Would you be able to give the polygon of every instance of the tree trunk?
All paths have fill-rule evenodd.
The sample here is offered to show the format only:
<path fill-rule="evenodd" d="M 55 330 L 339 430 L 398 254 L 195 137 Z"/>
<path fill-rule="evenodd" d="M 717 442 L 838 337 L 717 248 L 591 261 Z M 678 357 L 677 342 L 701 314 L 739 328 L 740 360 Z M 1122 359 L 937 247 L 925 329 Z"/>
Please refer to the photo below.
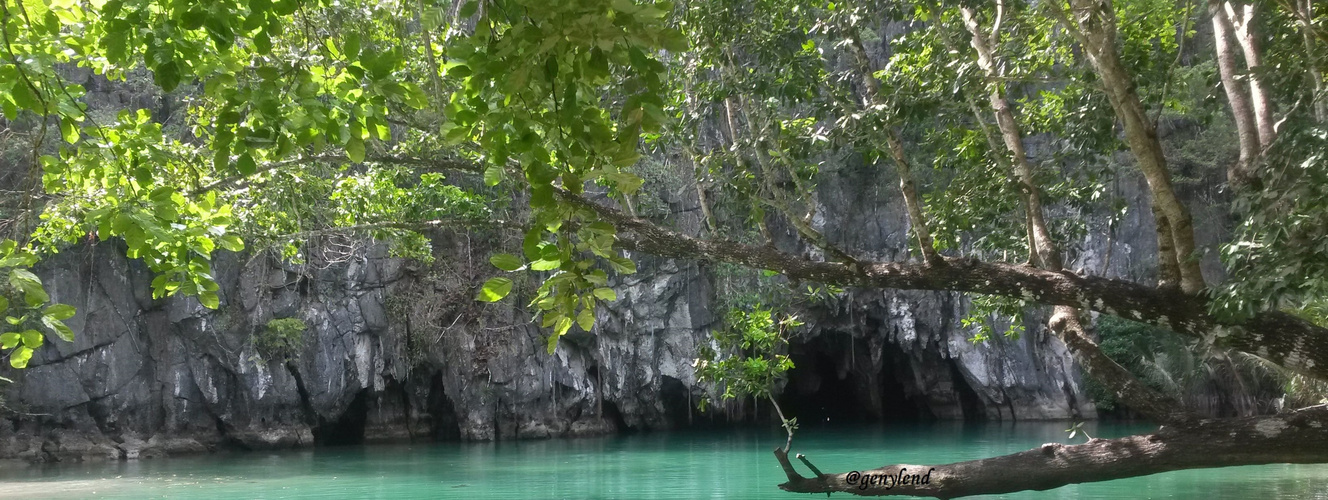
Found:
<path fill-rule="evenodd" d="M 971 8 L 962 7 L 961 11 L 965 24 L 971 35 L 971 44 L 977 52 L 979 66 L 987 76 L 990 89 L 988 97 L 1006 148 L 1011 156 L 1014 175 L 1019 185 L 1020 195 L 1028 215 L 1029 229 L 1033 237 L 1031 252 L 1035 253 L 1040 267 L 1051 270 L 1061 270 L 1062 262 L 1057 246 L 1052 239 L 1044 217 L 1040 191 L 1034 180 L 1032 168 L 1028 161 L 1022 140 L 1022 132 L 999 82 L 992 48 L 997 42 L 995 29 L 991 41 L 986 38 Z"/>
<path fill-rule="evenodd" d="M 1240 46 L 1245 57 L 1252 108 L 1261 149 L 1269 148 L 1275 138 L 1274 122 L 1270 100 L 1261 74 L 1261 55 L 1254 24 L 1255 5 L 1251 4 L 1236 5 L 1229 1 L 1223 6 L 1228 18 L 1233 24 L 1235 38 Z"/>
<path fill-rule="evenodd" d="M 1150 188 L 1159 230 L 1164 226 L 1169 228 L 1169 235 L 1159 234 L 1159 245 L 1169 236 L 1174 250 L 1174 260 L 1179 271 L 1181 290 L 1188 294 L 1199 294 L 1205 286 L 1196 251 L 1191 217 L 1188 210 L 1177 196 L 1172 186 L 1165 156 L 1154 125 L 1147 116 L 1130 74 L 1121 61 L 1116 46 L 1116 19 L 1110 3 L 1100 4 L 1095 0 L 1071 0 L 1075 18 L 1071 20 L 1061 13 L 1062 21 L 1083 42 L 1086 55 L 1100 77 L 1110 103 L 1124 127 L 1126 140 Z M 1159 252 L 1159 259 L 1166 257 Z"/>
<path fill-rule="evenodd" d="M 1035 261 L 1039 267 L 1052 271 L 1062 271 L 1062 260 L 1057 243 L 1051 237 L 1046 222 L 1039 189 L 1034 180 L 1031 166 L 1028 161 L 1020 127 L 998 80 L 994 47 L 998 44 L 999 21 L 995 22 L 990 40 L 984 33 L 973 10 L 967 7 L 960 7 L 965 25 L 971 36 L 971 45 L 977 51 L 979 66 L 987 76 L 990 88 L 989 99 L 1019 182 L 1027 216 L 1028 231 L 1032 236 Z M 1115 393 L 1127 406 L 1165 423 L 1188 418 L 1179 403 L 1164 396 L 1143 384 L 1131 373 L 1106 355 L 1091 339 L 1081 321 L 1079 308 L 1058 305 L 1050 322 L 1051 329 L 1070 349 L 1080 364 L 1092 378 Z M 999 0 L 997 5 L 998 13 L 1005 6 Z"/>
<path fill-rule="evenodd" d="M 1163 427 L 1153 434 L 1114 439 L 1093 439 L 1078 445 L 1049 443 L 1027 451 L 998 457 L 940 465 L 897 464 L 869 470 L 801 477 L 778 448 L 775 453 L 789 478 L 779 486 L 786 491 L 804 493 L 842 492 L 865 496 L 920 496 L 946 499 L 985 494 L 1000 494 L 1029 490 L 1045 490 L 1072 484 L 1105 481 L 1186 469 L 1281 463 L 1320 463 L 1328 461 L 1328 407 L 1320 406 L 1274 416 L 1199 421 L 1193 425 Z"/>
<path fill-rule="evenodd" d="M 1301 27 L 1304 44 L 1309 62 L 1309 74 L 1315 111 L 1314 115 L 1317 122 L 1322 123 L 1328 120 L 1328 96 L 1324 96 L 1324 80 L 1318 65 L 1320 61 L 1319 54 L 1316 50 L 1316 43 L 1312 27 L 1309 20 L 1313 19 L 1313 9 L 1312 0 L 1302 0 L 1301 4 L 1293 6 L 1299 13 L 1296 17 Z"/>
<path fill-rule="evenodd" d="M 1103 353 L 1083 321 L 1078 309 L 1066 306 L 1057 306 L 1049 322 L 1049 327 L 1067 346 L 1085 372 L 1096 381 L 1109 390 L 1122 404 L 1157 422 L 1170 423 L 1181 423 L 1193 420 L 1194 415 L 1186 411 L 1180 402 L 1159 392 L 1144 384 L 1128 370 Z"/>
<path fill-rule="evenodd" d="M 911 167 L 898 134 L 891 123 L 884 124 L 886 144 L 900 178 L 900 188 L 914 233 L 917 239 L 921 254 L 925 262 L 931 265 L 944 264 L 943 260 L 935 250 L 918 194 Z M 886 105 L 885 99 L 880 94 L 879 85 L 872 70 L 871 64 L 856 28 L 847 25 L 844 29 L 848 37 L 847 45 L 851 53 L 853 68 L 863 85 L 868 107 Z"/>
<path fill-rule="evenodd" d="M 1228 182 L 1237 187 L 1242 187 L 1248 184 L 1253 175 L 1253 164 L 1261 149 L 1252 105 L 1247 94 L 1247 86 L 1235 76 L 1240 72 L 1230 42 L 1234 29 L 1220 0 L 1209 0 L 1208 7 L 1214 31 L 1216 57 L 1223 87 L 1232 111 L 1240 146 L 1240 154 L 1238 163 L 1228 168 Z"/>

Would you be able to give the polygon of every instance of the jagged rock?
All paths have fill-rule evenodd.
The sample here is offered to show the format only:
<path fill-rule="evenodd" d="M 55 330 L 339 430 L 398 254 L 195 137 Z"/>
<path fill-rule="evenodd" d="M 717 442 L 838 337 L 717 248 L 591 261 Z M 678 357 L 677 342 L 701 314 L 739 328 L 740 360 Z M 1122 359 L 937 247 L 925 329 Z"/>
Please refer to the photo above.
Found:
<path fill-rule="evenodd" d="M 220 254 L 213 265 L 222 305 L 210 311 L 191 298 L 151 299 L 151 274 L 115 241 L 73 248 L 43 261 L 38 270 L 54 300 L 74 305 L 79 313 L 67 322 L 78 334 L 74 343 L 52 340 L 37 352 L 27 370 L 2 370 L 17 383 L 5 388 L 5 403 L 25 410 L 0 424 L 0 457 L 31 461 L 154 456 L 206 450 L 229 444 L 253 449 L 435 438 L 477 440 L 581 436 L 633 429 L 665 429 L 727 420 L 770 419 L 769 408 L 732 400 L 703 415 L 693 409 L 711 388 L 699 386 L 692 368 L 698 346 L 711 342 L 709 331 L 720 323 L 713 265 L 635 255 L 641 272 L 614 278 L 620 300 L 601 309 L 594 332 L 572 332 L 548 355 L 544 334 L 529 321 L 528 303 L 536 282 L 519 282 L 511 300 L 490 305 L 473 301 L 476 286 L 493 273 L 486 256 L 508 242 L 493 234 L 438 234 L 432 242 L 438 259 L 429 265 L 392 259 L 378 246 L 342 262 L 298 267 L 264 256 Z M 837 418 L 1041 419 L 1094 416 L 1094 408 L 1063 345 L 1031 320 L 1020 339 L 973 344 L 960 321 L 970 308 L 967 298 L 944 292 L 849 290 L 840 297 L 804 305 L 799 312 L 808 325 L 789 346 L 797 367 L 781 391 L 781 401 L 802 423 Z M 906 259 L 907 226 L 888 170 L 849 163 L 820 186 L 818 226 L 831 240 L 875 259 Z M 1132 249 L 1153 247 L 1151 217 L 1136 208 L 1121 222 L 1112 240 L 1093 230 L 1072 249 L 1071 267 L 1105 268 L 1108 275 L 1145 279 L 1153 264 Z M 300 318 L 310 327 L 289 359 L 262 352 L 256 341 L 272 318 Z M 694 200 L 663 194 L 677 226 L 699 232 Z M 1140 181 L 1126 180 L 1119 192 L 1134 207 L 1143 207 L 1148 193 Z M 1196 208 L 1201 235 L 1209 245 L 1222 234 L 1200 217 L 1206 209 Z M 788 232 L 775 224 L 780 246 L 796 251 Z M 1106 266 L 1108 243 L 1114 255 Z"/>

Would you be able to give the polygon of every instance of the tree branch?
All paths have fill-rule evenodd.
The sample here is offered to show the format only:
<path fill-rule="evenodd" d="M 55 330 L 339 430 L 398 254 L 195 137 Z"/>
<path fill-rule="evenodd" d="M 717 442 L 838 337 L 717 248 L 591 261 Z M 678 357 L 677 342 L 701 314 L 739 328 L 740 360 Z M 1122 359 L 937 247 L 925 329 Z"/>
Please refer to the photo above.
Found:
<path fill-rule="evenodd" d="M 336 162 L 341 163 L 351 161 L 346 155 L 333 153 L 313 156 L 306 156 L 267 163 L 260 166 L 253 173 L 245 175 L 238 175 L 220 179 L 189 193 L 190 196 L 197 196 L 215 190 L 231 186 L 241 186 L 255 175 L 288 166 L 312 162 Z M 373 163 L 387 163 L 428 167 L 436 169 L 462 171 L 474 173 L 483 173 L 480 165 L 472 161 L 454 158 L 423 158 L 392 155 L 372 155 L 366 157 L 363 161 Z"/>
<path fill-rule="evenodd" d="M 1056 307 L 1048 326 L 1070 349 L 1080 364 L 1092 378 L 1114 393 L 1129 407 L 1161 422 L 1184 420 L 1191 418 L 1178 402 L 1159 393 L 1140 382 L 1132 373 L 1103 353 L 1087 333 L 1076 307 L 1062 305 Z M 1034 179 L 1033 171 L 1024 148 L 1021 128 L 1001 86 L 990 82 L 989 100 L 1011 160 L 1027 215 L 1027 232 L 1030 236 L 1030 254 L 1038 267 L 1052 271 L 1061 271 L 1063 267 L 1059 246 L 1051 237 L 1045 219 L 1040 190 Z M 968 7 L 959 7 L 964 23 L 971 35 L 971 44 L 977 53 L 979 66 L 987 76 L 997 75 L 997 55 L 995 49 L 999 40 L 994 34 L 990 39 L 985 36 L 974 10 Z"/>
<path fill-rule="evenodd" d="M 1247 86 L 1236 77 L 1240 70 L 1229 42 L 1234 29 L 1220 0 L 1208 0 L 1208 8 L 1214 32 L 1214 47 L 1222 85 L 1232 112 L 1240 146 L 1238 162 L 1228 167 L 1227 172 L 1228 182 L 1237 187 L 1245 187 L 1252 178 L 1254 162 L 1261 150 L 1252 104 L 1249 99 Z"/>
<path fill-rule="evenodd" d="M 898 134 L 891 123 L 886 123 L 884 127 L 886 136 L 886 145 L 894 161 L 900 180 L 900 188 L 916 238 L 924 261 L 930 265 L 941 265 L 945 261 L 935 250 L 918 194 L 911 167 Z M 873 73 L 870 62 L 857 29 L 847 22 L 842 28 L 848 36 L 847 46 L 852 54 L 854 70 L 863 83 L 869 107 L 886 106 L 885 99 L 881 95 L 878 83 Z"/>
<path fill-rule="evenodd" d="M 1100 77 L 1111 107 L 1124 126 L 1126 142 L 1136 159 L 1150 189 L 1159 241 L 1159 257 L 1160 285 L 1166 287 L 1178 285 L 1186 294 L 1198 294 L 1206 287 L 1199 264 L 1190 213 L 1173 189 L 1166 159 L 1154 125 L 1147 117 L 1132 77 L 1121 60 L 1116 44 L 1116 18 L 1111 2 L 1100 3 L 1096 0 L 1070 0 L 1075 16 L 1072 20 L 1057 2 L 1046 3 L 1048 10 L 1083 46 L 1085 55 Z M 1172 268 L 1178 271 L 1179 284 L 1169 280 Z"/>
<path fill-rule="evenodd" d="M 1199 421 L 1195 426 L 1163 427 L 1153 434 L 1114 439 L 1094 439 L 1079 445 L 1049 443 L 1027 451 L 998 457 L 933 466 L 906 464 L 891 465 L 875 469 L 807 478 L 801 477 L 789 466 L 784 468 L 789 480 L 779 487 L 786 491 L 801 493 L 821 493 L 842 492 L 866 496 L 920 496 L 946 499 L 985 494 L 999 494 L 1029 490 L 1045 490 L 1072 484 L 1105 481 L 1185 469 L 1280 463 L 1320 463 L 1328 460 L 1328 433 L 1322 429 L 1328 424 L 1328 407 L 1320 406 L 1278 416 Z M 780 464 L 788 463 L 785 455 Z"/>
<path fill-rule="evenodd" d="M 373 223 L 308 230 L 271 237 L 268 239 L 300 239 L 337 234 L 345 234 L 357 232 L 390 229 L 396 229 L 414 231 L 421 231 L 431 229 L 438 229 L 471 227 L 497 228 L 523 230 L 528 229 L 528 225 L 512 221 L 493 219 L 465 218 L 448 218 L 417 222 L 389 222 Z"/>
<path fill-rule="evenodd" d="M 859 261 L 859 266 L 809 260 L 767 245 L 753 246 L 725 239 L 703 240 L 694 238 L 561 190 L 557 196 L 573 207 L 588 209 L 617 227 L 620 247 L 664 257 L 724 262 L 779 272 L 790 278 L 840 286 L 969 292 L 1012 297 L 1049 305 L 1063 305 L 1096 311 L 1167 328 L 1187 336 L 1213 341 L 1217 345 L 1253 354 L 1303 374 L 1328 381 L 1328 330 L 1281 311 L 1265 311 L 1245 320 L 1220 319 L 1209 314 L 1207 299 L 1173 290 L 1150 287 L 1123 280 L 1038 269 L 1024 265 L 984 262 L 968 258 L 946 258 L 940 267 L 916 263 Z"/>
<path fill-rule="evenodd" d="M 1179 423 L 1192 421 L 1197 417 L 1186 411 L 1180 402 L 1159 392 L 1144 384 L 1129 371 L 1105 354 L 1094 340 L 1076 308 L 1065 306 L 1057 306 L 1048 324 L 1051 330 L 1065 343 L 1081 366 L 1092 378 L 1110 390 L 1117 399 L 1129 408 L 1158 422 L 1167 423 Z"/>

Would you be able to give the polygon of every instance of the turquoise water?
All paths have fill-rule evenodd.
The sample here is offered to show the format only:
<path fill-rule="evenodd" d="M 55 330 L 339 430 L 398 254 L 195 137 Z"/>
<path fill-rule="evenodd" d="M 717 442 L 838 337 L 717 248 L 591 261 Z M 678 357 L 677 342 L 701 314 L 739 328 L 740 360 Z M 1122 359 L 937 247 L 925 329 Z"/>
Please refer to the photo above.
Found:
<path fill-rule="evenodd" d="M 386 499 L 431 498 L 477 500 L 492 499 L 737 499 L 824 498 L 781 492 L 776 486 L 784 477 L 770 451 L 784 441 L 779 431 L 736 430 L 708 432 L 650 433 L 619 437 L 491 443 L 451 443 L 329 448 L 300 451 L 236 453 L 128 462 L 0 468 L 0 497 L 56 499 L 83 498 L 130 499 L 157 498 L 202 499 Z M 891 463 L 945 463 L 1021 451 L 1046 442 L 1068 442 L 1065 423 L 972 424 L 940 423 L 924 425 L 803 429 L 794 443 L 794 451 L 805 453 L 821 470 L 838 472 L 875 467 Z M 1035 499 L 1120 499 L 1153 498 L 1209 500 L 1242 499 L 1277 500 L 1328 499 L 1328 465 L 1271 465 L 1266 466 L 1184 471 L 1110 482 L 1069 486 L 1046 492 L 1030 492 L 984 498 Z M 1149 430 L 1145 427 L 1088 423 L 1085 427 L 1093 437 L 1113 437 Z"/>

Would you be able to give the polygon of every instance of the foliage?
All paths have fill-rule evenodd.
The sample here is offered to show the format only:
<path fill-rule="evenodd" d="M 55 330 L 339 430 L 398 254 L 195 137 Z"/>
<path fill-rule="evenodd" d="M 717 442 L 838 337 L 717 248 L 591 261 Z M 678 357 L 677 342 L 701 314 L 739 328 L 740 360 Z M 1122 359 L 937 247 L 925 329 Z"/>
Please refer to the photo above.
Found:
<path fill-rule="evenodd" d="M 990 295 L 972 294 L 970 313 L 961 319 L 961 324 L 964 328 L 973 330 L 973 336 L 968 339 L 971 343 L 977 344 L 992 340 L 995 330 L 1001 322 L 1006 324 L 1002 336 L 1011 340 L 1017 340 L 1024 331 L 1024 308 L 1028 305 L 1024 300 Z"/>
<path fill-rule="evenodd" d="M 622 169 L 635 164 L 640 133 L 657 131 L 662 120 L 660 48 L 683 49 L 680 35 L 664 21 L 673 7 L 667 2 L 589 1 L 554 4 L 530 0 L 467 1 L 453 18 L 437 2 L 218 1 L 202 5 L 142 0 L 37 3 L 5 1 L 2 27 L 7 55 L 0 64 L 0 103 L 7 119 L 36 115 L 43 131 L 51 124 L 66 144 L 56 150 L 37 141 L 31 154 L 43 170 L 43 190 L 51 195 L 30 245 L 37 252 L 54 252 L 93 233 L 98 239 L 124 238 L 131 257 L 142 258 L 157 275 L 153 295 L 195 294 L 207 308 L 219 306 L 210 260 L 214 249 L 242 250 L 241 234 L 260 244 L 282 246 L 288 258 L 299 259 L 299 246 L 311 231 L 360 231 L 395 244 L 399 255 L 427 257 L 427 243 L 414 224 L 460 217 L 487 221 L 486 202 L 435 173 L 420 172 L 421 160 L 399 169 L 391 159 L 428 159 L 461 143 L 480 146 L 453 153 L 480 166 L 489 185 L 501 183 L 515 164 L 538 221 L 527 238 L 526 259 L 553 272 L 536 300 L 555 338 L 592 315 L 596 300 L 605 300 L 603 271 L 591 269 L 599 259 L 622 273 L 635 267 L 612 251 L 614 229 L 555 201 L 555 189 L 579 193 L 591 181 L 625 195 L 639 188 L 640 179 Z M 82 86 L 65 82 L 60 65 L 85 66 L 115 82 L 145 67 L 160 90 L 185 93 L 188 113 L 185 138 L 167 136 L 146 110 L 124 111 L 107 123 L 88 115 Z M 435 40 L 433 31 L 462 29 L 468 33 Z M 413 10 L 420 24 L 401 23 L 402 8 Z M 567 231 L 563 221 L 584 220 L 582 231 Z"/>
<path fill-rule="evenodd" d="M 28 269 L 38 261 L 37 255 L 19 247 L 14 240 L 1 240 L 0 245 L 0 314 L 5 315 L 5 324 L 0 326 L 0 349 L 9 350 L 9 364 L 15 368 L 26 368 L 35 350 L 42 346 L 47 335 L 54 335 L 67 342 L 74 342 L 74 333 L 63 321 L 73 317 L 76 311 L 72 306 L 52 302 L 39 277 Z"/>
<path fill-rule="evenodd" d="M 1306 123 L 1306 117 L 1292 115 L 1272 148 L 1263 178 L 1265 189 L 1242 196 L 1237 202 L 1238 210 L 1249 214 L 1241 222 L 1233 241 L 1223 246 L 1223 257 L 1231 267 L 1233 276 L 1216 291 L 1214 306 L 1220 312 L 1235 316 L 1248 316 L 1267 308 L 1302 307 L 1319 298 L 1328 296 L 1328 229 L 1323 222 L 1328 219 L 1328 197 L 1324 197 L 1324 186 L 1328 186 L 1328 126 Z"/>
<path fill-rule="evenodd" d="M 982 72 L 955 2 L 659 0 L 490 0 L 442 1 L 222 0 L 204 3 L 153 0 L 3 1 L 0 108 L 8 122 L 31 127 L 20 159 L 41 178 L 20 206 L 32 214 L 14 249 L 36 257 L 82 241 L 118 238 L 155 273 L 153 295 L 190 294 L 211 309 L 220 305 L 211 259 L 216 250 L 280 248 L 289 260 L 308 259 L 307 243 L 328 235 L 366 236 L 388 244 L 396 255 L 429 258 L 429 228 L 489 223 L 524 229 L 521 251 L 489 259 L 501 273 L 533 273 L 543 280 L 530 301 L 553 349 L 570 328 L 592 329 L 600 302 L 616 300 L 608 274 L 633 274 L 637 265 L 618 248 L 619 228 L 569 197 L 618 202 L 631 214 L 660 218 L 658 207 L 631 204 L 646 182 L 687 184 L 677 174 L 691 167 L 697 192 L 718 191 L 712 233 L 771 245 L 784 227 L 829 260 L 877 249 L 840 249 L 817 233 L 826 215 L 817 190 L 845 159 L 862 159 L 871 170 L 899 160 L 933 167 L 915 169 L 935 247 L 948 255 L 1022 264 L 1029 253 L 1024 208 L 985 101 L 993 91 L 1008 97 L 1026 143 L 1055 237 L 1065 241 L 1085 233 L 1084 213 L 1122 214 L 1113 196 L 1120 142 L 1110 101 L 1083 52 L 1043 3 L 964 4 L 982 27 L 1000 23 L 996 77 Z M 1328 135 L 1310 110 L 1316 106 L 1305 79 L 1325 62 L 1299 50 L 1301 30 L 1291 14 L 1266 8 L 1269 62 L 1255 77 L 1266 80 L 1285 113 L 1278 142 L 1270 148 L 1262 188 L 1241 196 L 1239 237 L 1223 250 L 1234 278 L 1212 292 L 1214 308 L 1236 315 L 1301 304 L 1324 294 L 1323 167 Z M 1111 1 L 1120 58 L 1148 113 L 1219 123 L 1213 63 L 1186 50 L 1198 16 L 1192 3 L 1151 0 Z M 155 94 L 184 108 L 173 127 L 142 108 L 93 114 L 83 85 L 69 81 L 66 68 L 86 68 L 113 85 L 137 84 L 149 75 Z M 966 323 L 979 340 L 994 337 L 993 317 L 1013 318 L 1004 335 L 1018 336 L 1020 298 L 979 297 Z M 19 335 L 3 343 L 20 354 L 28 347 L 23 331 L 63 333 L 39 319 L 71 313 L 59 307 L 50 315 L 17 314 Z M 512 294 L 514 274 L 500 274 L 470 293 L 487 303 Z M 736 307 L 793 302 L 758 286 L 731 300 Z M 7 272 L 12 290 L 41 289 L 16 270 Z M 837 292 L 809 283 L 810 296 L 836 301 Z M 897 159 L 888 145 L 896 133 L 907 145 Z M 862 47 L 866 69 L 848 62 Z M 1310 25 L 1322 25 L 1326 13 L 1311 11 Z"/>
<path fill-rule="evenodd" d="M 292 360 L 298 358 L 300 352 L 304 346 L 304 336 L 308 329 L 307 323 L 300 318 L 281 318 L 269 320 L 263 328 L 255 332 L 253 339 L 255 347 L 264 358 L 270 360 Z"/>
<path fill-rule="evenodd" d="M 786 372 L 794 367 L 786 352 L 788 334 L 803 324 L 794 316 L 777 315 L 770 310 L 757 308 L 752 310 L 732 309 L 726 314 L 724 325 L 713 333 L 714 345 L 700 347 L 694 364 L 699 382 L 713 382 L 723 387 L 722 399 L 749 397 L 768 398 Z M 708 398 L 703 398 L 698 405 L 703 412 L 710 404 Z"/>
<path fill-rule="evenodd" d="M 1123 366 L 1151 388 L 1173 396 L 1180 396 L 1201 380 L 1204 374 L 1202 368 L 1203 361 L 1196 353 L 1190 343 L 1172 332 L 1141 323 L 1109 316 L 1100 316 L 1095 326 L 1100 339 L 1099 344 L 1104 354 Z M 1115 409 L 1118 403 L 1112 394 L 1096 381 L 1088 380 L 1086 391 L 1100 410 L 1109 411 Z"/>

